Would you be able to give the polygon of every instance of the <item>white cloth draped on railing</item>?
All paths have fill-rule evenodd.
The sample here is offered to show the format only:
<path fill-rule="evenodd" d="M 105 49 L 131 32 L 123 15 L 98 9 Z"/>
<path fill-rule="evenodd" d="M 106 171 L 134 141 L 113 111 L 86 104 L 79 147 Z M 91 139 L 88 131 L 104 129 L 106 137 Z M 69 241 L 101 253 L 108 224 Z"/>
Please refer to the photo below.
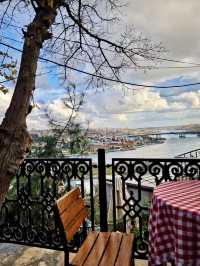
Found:
<path fill-rule="evenodd" d="M 123 222 L 123 218 L 125 214 L 125 211 L 121 208 L 117 208 L 124 205 L 125 201 L 124 202 L 123 191 L 123 186 L 122 181 L 120 177 L 116 177 L 115 180 L 115 195 L 116 213 L 116 219 L 117 223 Z M 107 211 L 108 219 L 108 223 L 112 224 L 113 222 L 113 185 L 111 182 L 107 181 L 106 183 L 107 195 L 107 207 L 108 213 Z M 130 198 L 130 195 L 127 189 L 127 185 L 125 183 L 125 197 L 126 199 Z M 131 228 L 130 227 L 130 223 L 127 218 L 126 222 L 126 226 L 127 232 L 129 232 Z"/>

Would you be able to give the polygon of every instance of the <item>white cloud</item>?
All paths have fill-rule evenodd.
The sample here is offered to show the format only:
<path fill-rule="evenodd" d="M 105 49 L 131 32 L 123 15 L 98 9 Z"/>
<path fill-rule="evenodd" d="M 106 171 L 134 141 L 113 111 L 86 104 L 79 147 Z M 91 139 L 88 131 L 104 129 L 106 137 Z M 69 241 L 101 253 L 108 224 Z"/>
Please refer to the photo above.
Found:
<path fill-rule="evenodd" d="M 116 114 L 116 119 L 122 122 L 127 122 L 128 118 L 127 119 L 127 115 L 123 114 L 118 114 L 117 116 Z"/>
<path fill-rule="evenodd" d="M 27 124 L 29 129 L 46 129 L 48 126 L 48 122 L 46 117 L 44 114 L 44 106 L 41 105 L 41 109 L 35 108 L 34 108 L 29 116 L 28 115 Z M 11 89 L 10 89 L 7 94 L 0 93 L 0 122 L 1 122 L 4 116 L 6 111 L 9 106 L 13 92 Z"/>
<path fill-rule="evenodd" d="M 130 24 L 134 24 L 136 28 L 140 29 L 141 31 L 145 33 L 157 40 L 162 41 L 171 54 L 178 56 L 184 59 L 191 57 L 192 58 L 196 57 L 197 53 L 199 54 L 198 44 L 200 40 L 198 35 L 200 18 L 199 17 L 200 2 L 195 0 L 167 0 L 169 1 L 161 0 L 151 0 L 150 4 L 148 0 L 129 0 L 129 6 L 127 12 L 126 21 Z"/>
<path fill-rule="evenodd" d="M 140 89 L 133 92 L 129 92 L 125 96 L 122 89 L 118 90 L 110 89 L 109 91 L 99 92 L 95 94 L 88 96 L 86 104 L 82 106 L 81 111 L 85 113 L 92 113 L 99 116 L 109 114 L 117 114 L 134 112 L 155 111 L 162 111 L 169 108 L 168 104 L 165 98 L 162 98 L 159 93 L 159 92 L 144 88 L 145 89 Z"/>
<path fill-rule="evenodd" d="M 162 57 L 176 59 L 188 62 L 194 62 L 199 63 L 200 52 L 199 48 L 200 42 L 199 31 L 200 19 L 199 14 L 200 6 L 200 2 L 196 0 L 151 0 L 152 1 L 144 0 L 128 0 L 128 6 L 123 9 L 122 17 L 125 23 L 132 25 L 150 39 L 156 42 L 161 42 L 168 52 L 160 55 Z M 130 80 L 137 80 L 141 82 L 148 81 L 154 83 L 154 82 L 163 81 L 181 76 L 198 76 L 198 69 L 182 69 L 184 68 L 177 69 L 171 68 L 173 69 L 168 69 L 150 70 L 145 73 L 142 71 L 129 71 L 127 78 Z M 183 64 L 168 62 L 162 62 L 161 66 L 185 66 Z M 125 75 L 123 79 L 127 79 Z M 147 62 L 143 64 L 149 64 Z"/>
<path fill-rule="evenodd" d="M 3 116 L 9 105 L 12 95 L 12 91 L 10 90 L 9 89 L 8 93 L 4 94 L 1 92 L 0 93 L 0 117 Z"/>
<path fill-rule="evenodd" d="M 61 121 L 66 122 L 69 118 L 72 112 L 70 108 L 67 108 L 62 99 L 58 98 L 60 99 L 57 99 L 48 104 L 47 109 L 47 111 L 51 118 L 57 121 Z"/>
<path fill-rule="evenodd" d="M 196 123 L 197 116 L 190 116 L 189 114 L 195 107 L 196 111 L 196 114 L 200 113 L 200 91 L 194 92 L 183 93 L 177 96 L 167 97 L 162 97 L 157 91 L 148 89 L 142 89 L 138 90 L 133 93 L 128 93 L 124 96 L 122 90 L 117 90 L 111 89 L 108 91 L 100 92 L 92 95 L 88 95 L 86 104 L 82 106 L 79 116 L 82 118 L 82 121 L 87 120 L 91 121 L 91 125 L 98 127 L 135 127 L 135 123 L 138 115 L 142 124 L 148 124 L 155 119 L 161 123 L 168 123 L 177 119 L 177 123 L 184 123 L 184 121 L 188 121 L 188 117 L 190 117 L 192 123 L 194 117 Z M 147 119 L 151 116 L 151 120 Z M 181 122 L 180 119 L 180 114 L 181 116 Z"/>
<path fill-rule="evenodd" d="M 192 109 L 196 109 L 196 108 L 200 109 L 200 89 L 199 91 L 193 92 L 191 92 L 183 93 L 177 96 L 171 98 L 175 100 L 175 102 L 176 102 L 183 105 L 185 109 L 187 108 Z"/>
<path fill-rule="evenodd" d="M 183 124 L 189 121 L 196 123 L 200 112 L 200 90 L 195 92 L 185 92 L 176 96 L 166 97 L 162 97 L 157 91 L 144 88 L 136 91 L 124 94 L 122 90 L 116 90 L 112 89 L 94 94 L 89 94 L 86 99 L 87 100 L 76 115 L 76 121 L 77 121 L 84 125 L 88 120 L 90 123 L 90 127 L 142 127 L 146 125 L 151 125 L 158 126 L 165 123 L 168 124 Z M 60 98 L 53 101 L 48 104 L 40 105 L 40 109 L 34 109 L 28 118 L 28 125 L 29 129 L 44 129 L 48 127 L 48 120 L 44 113 L 46 110 L 50 117 L 57 121 L 66 122 L 71 114 L 71 110 L 65 106 L 61 98 Z M 12 93 L 10 91 L 7 95 L 0 93 L 0 114 L 2 118 L 10 101 Z"/>
<path fill-rule="evenodd" d="M 150 89 L 142 89 L 144 90 L 140 90 L 136 91 L 134 95 L 132 95 L 133 108 L 132 111 L 136 111 L 140 112 L 147 111 L 158 111 L 167 109 L 168 107 L 167 101 L 163 98 L 161 98 L 158 92 L 149 90 Z"/>
<path fill-rule="evenodd" d="M 82 123 L 86 121 L 90 121 L 92 127 L 140 127 L 152 125 L 156 126 L 163 125 L 198 122 L 200 113 L 200 90 L 194 88 L 178 88 L 158 90 L 141 89 L 131 92 L 124 93 L 120 86 L 117 86 L 95 94 L 89 94 L 76 119 Z M 120 9 L 120 12 L 125 23 L 132 24 L 145 35 L 151 39 L 156 41 L 161 41 L 169 52 L 160 56 L 163 57 L 199 63 L 200 53 L 200 37 L 199 33 L 200 18 L 199 14 L 200 6 L 200 1 L 194 0 L 139 0 L 128 0 L 129 4 L 128 8 Z M 50 83 L 47 77 L 43 76 L 37 78 L 37 89 L 34 96 L 41 101 L 44 99 L 45 105 L 41 106 L 40 110 L 34 109 L 28 119 L 28 124 L 30 128 L 41 128 L 47 126 L 47 120 L 43 113 L 45 108 L 53 119 L 58 120 L 65 121 L 69 118 L 71 111 L 65 107 L 61 99 L 61 93 L 50 87 Z M 198 68 L 181 68 L 177 69 L 171 68 L 162 68 L 158 70 L 151 70 L 146 72 L 130 70 L 123 74 L 122 79 L 151 85 L 160 82 L 169 82 L 173 79 L 180 80 L 185 83 L 199 80 L 199 73 Z M 11 95 L 11 91 L 6 95 L 0 94 L 0 117 L 2 117 L 10 101 Z M 158 65 L 162 67 L 171 66 L 177 66 L 182 67 L 185 65 L 178 63 L 166 62 Z M 38 72 L 43 72 L 41 63 L 38 66 Z M 77 81 L 81 76 L 73 73 Z M 55 100 L 47 102 L 46 98 Z M 49 96 L 45 89 L 48 88 Z M 142 62 L 146 65 L 149 62 Z M 115 31 L 118 35 L 116 28 Z"/>
<path fill-rule="evenodd" d="M 47 117 L 45 116 L 43 106 L 40 106 L 41 109 L 35 108 L 33 109 L 31 113 L 28 117 L 27 121 L 27 125 L 29 130 L 44 130 L 50 127 L 49 126 L 49 125 Z"/>

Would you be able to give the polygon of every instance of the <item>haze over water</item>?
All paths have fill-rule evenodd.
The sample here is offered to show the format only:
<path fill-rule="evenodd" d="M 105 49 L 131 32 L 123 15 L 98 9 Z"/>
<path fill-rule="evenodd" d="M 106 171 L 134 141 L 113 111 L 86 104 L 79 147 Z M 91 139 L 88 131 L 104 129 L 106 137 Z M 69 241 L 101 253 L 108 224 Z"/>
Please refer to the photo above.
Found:
<path fill-rule="evenodd" d="M 180 138 L 177 136 L 166 136 L 162 135 L 167 138 L 164 143 L 160 144 L 146 145 L 142 147 L 138 148 L 134 150 L 122 151 L 110 152 L 106 153 L 106 163 L 111 163 L 112 158 L 173 158 L 178 155 L 195 149 L 199 149 L 200 147 L 200 137 L 194 136 L 188 136 L 185 138 Z M 96 163 L 97 159 L 97 155 L 92 155 L 94 156 L 86 156 L 92 158 Z"/>

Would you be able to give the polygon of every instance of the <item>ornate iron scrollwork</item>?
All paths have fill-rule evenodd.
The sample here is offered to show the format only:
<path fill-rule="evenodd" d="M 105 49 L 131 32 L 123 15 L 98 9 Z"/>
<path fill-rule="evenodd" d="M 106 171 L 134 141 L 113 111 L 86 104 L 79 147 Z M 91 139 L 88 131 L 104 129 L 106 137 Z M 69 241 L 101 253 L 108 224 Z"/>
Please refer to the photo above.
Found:
<path fill-rule="evenodd" d="M 73 180 L 80 180 L 82 195 L 84 195 L 85 183 L 88 179 L 88 183 L 91 187 L 93 183 L 92 179 L 92 159 L 26 159 L 21 166 L 15 178 L 13 178 L 9 192 L 0 212 L 0 241 L 24 244 L 30 244 L 33 246 L 38 246 L 60 250 L 63 250 L 63 238 L 57 224 L 53 207 L 56 199 L 62 195 L 66 191 L 70 190 L 74 185 Z M 80 232 L 78 241 L 78 236 L 69 244 L 71 250 L 76 250 L 79 244 L 80 245 L 81 234 Z M 93 188 L 90 188 L 91 192 L 89 196 L 90 200 L 90 208 L 94 210 L 92 195 Z M 94 226 L 94 221 L 91 221 L 93 228 Z M 60 185 L 64 186 L 61 191 Z"/>
<path fill-rule="evenodd" d="M 0 241 L 24 244 L 30 244 L 34 246 L 38 246 L 60 250 L 63 250 L 63 236 L 58 227 L 55 219 L 55 215 L 53 207 L 55 200 L 75 185 L 80 187 L 83 197 L 86 193 L 86 183 L 89 188 L 89 194 L 87 195 L 87 203 L 90 208 L 91 222 L 91 226 L 88 230 L 94 229 L 94 204 L 92 166 L 92 159 L 28 159 L 23 163 L 16 176 L 12 181 L 9 192 L 0 212 Z M 148 252 L 148 213 L 150 205 L 144 198 L 144 188 L 148 193 L 152 194 L 153 186 L 167 181 L 187 179 L 200 179 L 200 159 L 191 159 L 177 158 L 175 159 L 113 159 L 112 164 L 112 183 L 115 191 L 117 178 L 121 181 L 123 202 L 121 204 L 116 201 L 116 194 L 113 193 L 113 227 L 116 231 L 119 225 L 120 230 L 130 230 L 135 233 L 136 256 L 140 258 L 147 258 Z M 77 249 L 84 237 L 84 226 L 69 245 L 69 249 L 75 251 Z M 119 210 L 124 214 L 118 222 L 116 213 Z M 146 184 L 147 180 L 152 185 L 149 190 Z"/>
<path fill-rule="evenodd" d="M 123 220 L 123 227 L 126 231 L 131 223 L 131 229 L 129 228 L 135 235 L 135 241 L 136 257 L 146 259 L 148 255 L 148 215 L 150 204 L 145 200 L 144 196 L 145 186 L 147 186 L 143 181 L 148 181 L 152 186 L 150 191 L 147 187 L 147 192 L 152 194 L 154 186 L 167 181 L 171 181 L 189 179 L 200 179 L 200 160 L 194 159 L 188 159 L 178 158 L 174 159 L 112 159 L 112 165 L 113 175 L 112 182 L 114 187 L 113 192 L 116 188 L 116 180 L 117 178 L 121 180 L 123 193 L 123 202 L 120 207 L 117 203 L 116 195 L 113 195 L 113 217 L 114 230 L 117 230 Z M 119 209 L 123 210 L 123 218 L 118 222 L 116 213 L 118 208 Z M 124 191 L 128 190 L 129 194 Z"/>

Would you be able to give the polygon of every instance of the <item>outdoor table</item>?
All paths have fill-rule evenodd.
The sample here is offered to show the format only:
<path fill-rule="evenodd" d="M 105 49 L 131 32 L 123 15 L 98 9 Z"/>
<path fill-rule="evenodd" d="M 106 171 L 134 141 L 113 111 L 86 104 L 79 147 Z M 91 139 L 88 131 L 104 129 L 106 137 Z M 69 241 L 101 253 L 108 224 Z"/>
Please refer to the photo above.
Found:
<path fill-rule="evenodd" d="M 177 266 L 200 266 L 200 181 L 196 180 L 192 180 L 190 181 L 184 181 L 170 182 L 157 186 L 154 190 L 150 212 L 149 223 L 149 266 L 164 265 L 168 262 L 172 262 Z"/>

